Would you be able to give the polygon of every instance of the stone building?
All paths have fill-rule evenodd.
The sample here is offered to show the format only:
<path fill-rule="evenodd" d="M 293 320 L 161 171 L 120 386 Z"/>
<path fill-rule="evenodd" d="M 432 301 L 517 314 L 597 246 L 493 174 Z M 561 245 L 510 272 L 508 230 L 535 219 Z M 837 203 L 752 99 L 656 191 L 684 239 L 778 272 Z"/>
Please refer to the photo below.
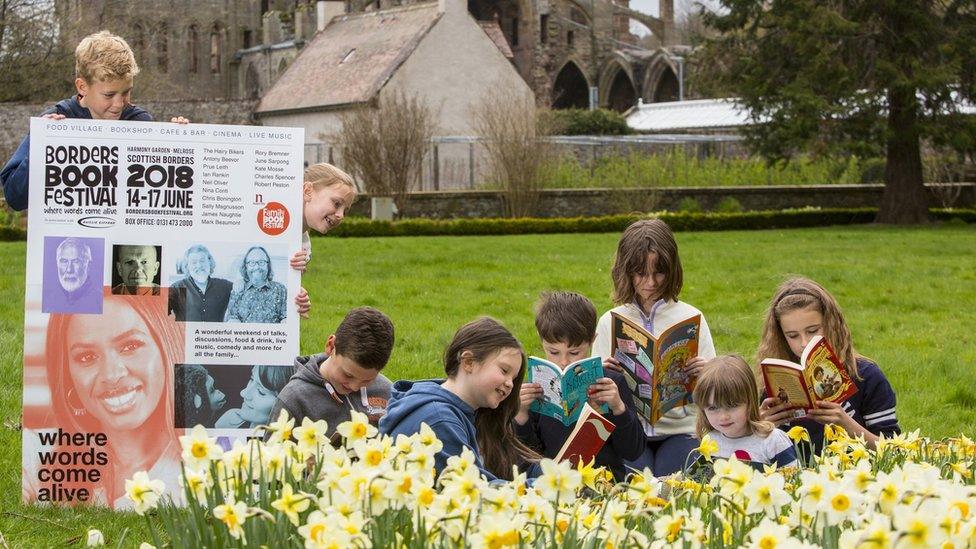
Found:
<path fill-rule="evenodd" d="M 133 2 L 120 0 L 54 0 L 62 26 L 63 45 L 71 49 L 83 35 L 105 27 L 127 38 L 135 51 L 142 69 L 137 87 L 138 97 L 149 99 L 217 99 L 260 98 L 274 84 L 318 30 L 338 15 L 379 11 L 419 1 L 411 0 L 144 0 Z M 629 0 L 465 0 L 467 9 L 505 53 L 541 103 L 561 107 L 588 107 L 592 96 L 599 106 L 623 111 L 637 103 L 677 100 L 680 46 L 673 43 L 674 12 L 672 0 L 659 0 L 659 18 L 629 9 Z M 632 20 L 642 24 L 653 34 L 652 45 L 629 32 Z"/>

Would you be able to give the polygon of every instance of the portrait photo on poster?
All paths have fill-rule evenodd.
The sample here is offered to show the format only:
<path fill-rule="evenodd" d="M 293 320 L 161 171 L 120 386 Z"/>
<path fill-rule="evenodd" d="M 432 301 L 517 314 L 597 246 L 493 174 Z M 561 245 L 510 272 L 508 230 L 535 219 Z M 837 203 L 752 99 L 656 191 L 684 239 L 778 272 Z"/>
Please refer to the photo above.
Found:
<path fill-rule="evenodd" d="M 118 295 L 160 295 L 160 269 L 162 253 L 162 247 L 158 245 L 133 243 L 114 244 L 112 262 L 113 267 L 112 280 L 112 293 Z"/>
<path fill-rule="evenodd" d="M 104 240 L 97 238 L 46 236 L 44 240 L 44 254 L 42 284 L 42 313 L 73 313 L 100 314 L 102 310 L 102 289 L 104 277 Z"/>
<path fill-rule="evenodd" d="M 207 428 L 230 429 L 250 429 L 270 423 L 270 414 L 278 394 L 290 378 L 294 370 L 292 366 L 246 365 L 217 365 L 177 364 L 175 370 L 175 427 L 189 429 L 199 424 Z"/>
<path fill-rule="evenodd" d="M 288 248 L 284 245 L 253 245 L 243 249 L 233 264 L 237 274 L 225 317 L 226 322 L 257 323 L 282 323 L 286 319 L 290 304 L 286 286 L 278 280 L 286 279 L 288 266 Z"/>
<path fill-rule="evenodd" d="M 164 299 L 110 294 L 103 296 L 103 313 L 97 317 L 86 314 L 51 314 L 45 322 L 42 348 L 24 347 L 33 362 L 40 355 L 44 367 L 31 373 L 32 378 L 42 374 L 45 382 L 24 395 L 24 433 L 23 478 L 25 497 L 31 501 L 88 501 L 119 508 L 132 504 L 124 497 L 124 479 L 132 475 L 125 459 L 141 459 L 152 478 L 174 478 L 178 475 L 180 448 L 172 422 L 173 364 L 184 361 L 183 353 L 185 336 L 180 325 L 165 315 Z M 99 458 L 93 471 L 71 487 L 71 493 L 50 482 L 54 469 L 67 469 L 58 456 L 90 451 Z"/>
<path fill-rule="evenodd" d="M 169 303 L 169 311 L 177 321 L 204 322 L 223 322 L 225 317 L 233 287 L 233 272 L 231 267 L 235 258 L 240 253 L 234 248 L 232 254 L 221 253 L 229 247 L 223 243 L 194 243 L 186 246 L 180 253 L 176 253 L 179 247 L 168 247 L 175 253 L 167 255 L 175 260 L 167 280 L 170 286 Z"/>

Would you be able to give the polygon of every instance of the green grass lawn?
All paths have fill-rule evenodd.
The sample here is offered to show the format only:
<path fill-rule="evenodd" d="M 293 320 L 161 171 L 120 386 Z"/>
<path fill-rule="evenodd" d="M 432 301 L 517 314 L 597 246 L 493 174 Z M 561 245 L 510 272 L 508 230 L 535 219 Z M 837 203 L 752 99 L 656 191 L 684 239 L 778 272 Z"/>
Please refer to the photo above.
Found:
<path fill-rule="evenodd" d="M 705 311 L 719 353 L 734 352 L 753 357 L 765 307 L 776 285 L 789 273 L 813 277 L 833 292 L 846 312 L 859 351 L 880 363 L 898 393 L 900 425 L 935 438 L 963 433 L 976 437 L 976 334 L 976 226 L 949 225 L 925 228 L 852 227 L 752 232 L 678 234 L 686 281 L 681 298 Z M 397 328 L 397 342 L 386 375 L 392 379 L 440 376 L 442 350 L 457 327 L 478 315 L 493 315 L 511 328 L 532 354 L 542 352 L 533 328 L 532 307 L 540 291 L 552 289 L 576 290 L 593 299 L 601 313 L 610 307 L 610 263 L 618 234 L 488 237 L 438 237 L 349 239 L 327 238 L 314 240 L 315 258 L 304 280 L 313 300 L 312 318 L 302 325 L 302 353 L 317 352 L 348 308 L 370 304 L 389 314 Z M 102 529 L 111 545 L 129 528 L 126 546 L 150 539 L 139 516 L 88 510 L 56 510 L 20 505 L 20 433 L 16 430 L 21 409 L 25 243 L 0 243 L 0 379 L 0 504 L 0 532 L 10 547 L 62 546 L 92 526 Z"/>

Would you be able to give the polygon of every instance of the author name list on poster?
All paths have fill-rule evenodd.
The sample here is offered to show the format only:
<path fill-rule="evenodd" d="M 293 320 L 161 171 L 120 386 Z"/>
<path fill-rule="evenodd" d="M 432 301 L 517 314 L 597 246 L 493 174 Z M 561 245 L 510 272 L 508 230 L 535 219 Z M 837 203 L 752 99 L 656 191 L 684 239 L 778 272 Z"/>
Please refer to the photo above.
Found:
<path fill-rule="evenodd" d="M 203 148 L 202 167 L 203 192 L 201 198 L 202 218 L 201 225 L 240 225 L 245 209 L 243 197 L 232 192 L 231 182 L 233 174 L 240 173 L 239 167 L 245 156 L 245 152 L 242 148 L 214 146 L 208 146 Z"/>
<path fill-rule="evenodd" d="M 256 188 L 270 189 L 273 188 L 288 188 L 291 177 L 286 172 L 289 162 L 289 153 L 286 151 L 268 150 L 255 149 L 254 172 L 254 184 Z"/>

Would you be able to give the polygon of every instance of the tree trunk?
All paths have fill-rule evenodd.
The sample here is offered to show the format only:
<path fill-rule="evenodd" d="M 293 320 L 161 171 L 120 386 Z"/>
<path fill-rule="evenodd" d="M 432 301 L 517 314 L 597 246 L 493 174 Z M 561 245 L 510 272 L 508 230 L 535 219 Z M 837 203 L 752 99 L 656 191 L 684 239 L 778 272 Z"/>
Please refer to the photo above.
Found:
<path fill-rule="evenodd" d="M 918 125 L 918 109 L 915 88 L 894 88 L 888 91 L 888 133 L 886 163 L 884 175 L 885 186 L 876 222 L 880 223 L 903 224 L 914 224 L 926 222 L 928 218 L 928 195 L 923 183 L 922 167 L 920 155 L 920 141 Z"/>

